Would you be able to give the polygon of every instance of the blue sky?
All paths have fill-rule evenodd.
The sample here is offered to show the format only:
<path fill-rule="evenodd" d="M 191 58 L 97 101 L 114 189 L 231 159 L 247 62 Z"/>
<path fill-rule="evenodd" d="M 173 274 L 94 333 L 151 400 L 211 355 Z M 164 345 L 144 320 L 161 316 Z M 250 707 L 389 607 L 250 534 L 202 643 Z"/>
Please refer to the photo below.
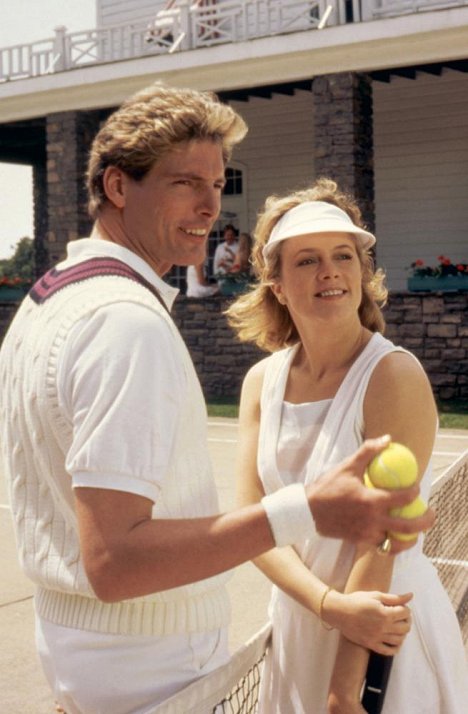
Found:
<path fill-rule="evenodd" d="M 0 48 L 17 44 L 27 43 L 52 37 L 56 26 L 65 25 L 69 31 L 89 29 L 95 26 L 96 4 L 95 0 L 14 0 L 2 4 L 0 28 Z M 25 235 L 32 236 L 32 186 L 31 171 L 28 167 L 11 165 L 0 163 L 0 258 L 10 257 L 18 240 Z"/>

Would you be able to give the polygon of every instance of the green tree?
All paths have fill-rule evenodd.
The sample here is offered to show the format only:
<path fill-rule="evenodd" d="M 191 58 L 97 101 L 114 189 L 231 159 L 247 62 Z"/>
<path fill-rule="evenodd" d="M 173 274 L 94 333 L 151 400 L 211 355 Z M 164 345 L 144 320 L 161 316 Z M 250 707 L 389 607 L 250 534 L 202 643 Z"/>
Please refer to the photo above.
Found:
<path fill-rule="evenodd" d="M 0 261 L 0 271 L 1 275 L 10 278 L 20 278 L 25 281 L 34 282 L 35 270 L 34 241 L 28 237 L 22 237 L 16 245 L 15 251 L 11 258 Z"/>

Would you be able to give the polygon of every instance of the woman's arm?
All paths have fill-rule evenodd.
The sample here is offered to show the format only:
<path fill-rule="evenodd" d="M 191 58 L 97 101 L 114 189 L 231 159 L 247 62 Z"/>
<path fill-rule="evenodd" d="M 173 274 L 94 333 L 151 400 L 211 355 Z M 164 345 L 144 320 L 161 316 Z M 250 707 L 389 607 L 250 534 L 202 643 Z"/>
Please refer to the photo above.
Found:
<path fill-rule="evenodd" d="M 385 640 L 388 633 L 397 630 L 395 636 L 400 638 L 401 622 L 408 617 L 408 610 L 404 605 L 408 598 L 375 592 L 346 595 L 331 590 L 326 596 L 323 611 L 325 624 L 339 629 L 350 639 L 383 654 L 389 653 Z M 257 470 L 257 458 L 260 421 L 260 398 L 265 366 L 264 360 L 251 369 L 244 381 L 241 398 L 239 418 L 239 439 L 237 463 L 237 491 L 239 506 L 245 506 L 258 503 L 265 494 Z M 318 615 L 327 586 L 308 569 L 292 547 L 273 549 L 253 560 L 257 567 L 274 583 L 303 606 Z"/>
<path fill-rule="evenodd" d="M 410 355 L 396 352 L 391 354 L 382 360 L 376 368 L 369 383 L 364 405 L 365 438 L 367 438 L 383 429 L 392 435 L 392 440 L 405 444 L 414 452 L 418 463 L 419 479 L 425 473 L 432 451 L 437 427 L 437 412 L 428 379 L 421 368 Z M 342 637 L 340 643 L 330 687 L 329 712 L 363 712 L 358 701 L 368 662 L 368 651 L 348 641 Z M 391 581 L 394 556 L 381 557 L 374 548 L 363 546 L 358 548 L 354 565 L 347 582 L 346 592 L 357 590 L 388 590 Z M 395 654 L 401 645 L 389 636 L 388 641 Z"/>

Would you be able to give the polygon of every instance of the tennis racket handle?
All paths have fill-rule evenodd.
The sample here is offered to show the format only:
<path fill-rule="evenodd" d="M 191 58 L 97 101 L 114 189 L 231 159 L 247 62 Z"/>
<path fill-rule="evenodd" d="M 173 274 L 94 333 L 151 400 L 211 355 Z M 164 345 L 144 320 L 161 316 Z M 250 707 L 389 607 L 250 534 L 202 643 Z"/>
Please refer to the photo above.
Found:
<path fill-rule="evenodd" d="M 393 657 L 381 655 L 371 651 L 369 659 L 361 702 L 363 707 L 368 714 L 380 714 L 382 710 L 391 669 L 393 662 Z"/>

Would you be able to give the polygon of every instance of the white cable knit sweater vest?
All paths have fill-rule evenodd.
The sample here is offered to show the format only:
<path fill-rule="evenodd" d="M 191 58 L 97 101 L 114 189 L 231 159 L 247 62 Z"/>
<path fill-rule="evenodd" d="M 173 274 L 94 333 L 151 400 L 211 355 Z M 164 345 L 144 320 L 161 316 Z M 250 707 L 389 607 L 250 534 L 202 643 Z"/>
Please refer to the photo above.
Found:
<path fill-rule="evenodd" d="M 154 509 L 154 516 L 167 518 L 202 517 L 218 513 L 218 502 L 206 445 L 206 412 L 202 392 L 188 351 L 174 323 L 154 296 L 142 286 L 122 277 L 106 276 L 67 286 L 38 307 L 28 295 L 23 302 L 4 341 L 0 355 L 1 401 L 0 407 L 2 444 L 5 472 L 8 481 L 20 562 L 27 576 L 37 584 L 36 607 L 39 616 L 62 625 L 106 633 L 137 634 L 160 636 L 210 630 L 228 625 L 230 612 L 225 583 L 229 576 L 225 574 L 185 586 L 141 598 L 108 604 L 96 599 L 84 571 L 79 549 L 77 525 L 70 477 L 65 468 L 65 457 L 72 439 L 71 429 L 59 409 L 56 384 L 57 355 L 70 330 L 76 322 L 101 306 L 120 301 L 132 301 L 147 306 L 166 322 L 173 338 L 174 352 L 171 358 L 179 362 L 186 384 L 186 394 L 175 439 L 170 467 Z"/>

